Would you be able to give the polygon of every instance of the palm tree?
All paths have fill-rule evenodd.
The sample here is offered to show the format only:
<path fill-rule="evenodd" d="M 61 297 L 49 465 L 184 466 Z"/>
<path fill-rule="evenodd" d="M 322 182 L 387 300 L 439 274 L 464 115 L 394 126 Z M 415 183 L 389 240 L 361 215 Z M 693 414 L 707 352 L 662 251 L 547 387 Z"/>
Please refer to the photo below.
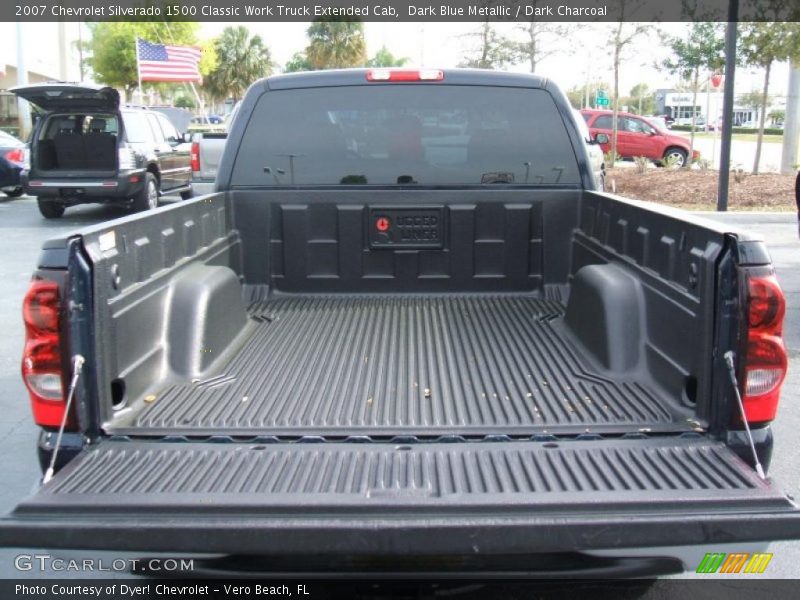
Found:
<path fill-rule="evenodd" d="M 326 19 L 320 19 L 313 22 L 309 27 L 307 32 L 310 42 L 306 50 L 307 59 L 313 68 L 318 69 L 339 68 L 363 66 L 367 61 L 363 24 L 359 21 L 337 21 Z"/>
<path fill-rule="evenodd" d="M 372 58 L 367 61 L 366 66 L 369 67 L 383 68 L 390 67 L 402 67 L 410 60 L 406 57 L 395 57 L 384 44 Z"/>
<path fill-rule="evenodd" d="M 272 73 L 273 67 L 270 50 L 259 35 L 251 35 L 245 26 L 226 27 L 215 42 L 217 61 L 216 68 L 208 74 L 204 81 L 203 88 L 213 99 L 222 100 L 232 98 L 234 102 L 239 100 L 251 83 Z"/>

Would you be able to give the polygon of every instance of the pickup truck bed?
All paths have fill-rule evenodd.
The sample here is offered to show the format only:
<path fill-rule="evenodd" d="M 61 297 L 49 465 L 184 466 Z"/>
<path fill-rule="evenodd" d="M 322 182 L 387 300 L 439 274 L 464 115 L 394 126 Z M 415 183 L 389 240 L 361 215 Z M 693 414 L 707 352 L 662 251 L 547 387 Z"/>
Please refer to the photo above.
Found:
<path fill-rule="evenodd" d="M 702 337 L 713 322 L 700 322 L 713 296 L 712 264 L 723 243 L 722 235 L 592 193 L 550 192 L 383 192 L 405 201 L 386 199 L 394 215 L 417 215 L 436 207 L 452 240 L 444 263 L 441 250 L 371 249 L 362 222 L 385 205 L 371 205 L 369 191 L 329 191 L 314 200 L 302 192 L 276 190 L 269 195 L 244 191 L 215 194 L 181 208 L 171 207 L 147 218 L 100 226 L 83 235 L 93 263 L 100 330 L 115 332 L 98 341 L 105 349 L 97 360 L 112 400 L 100 406 L 103 431 L 116 435 L 293 436 L 463 436 L 687 432 L 703 427 L 707 408 L 692 399 L 696 388 L 707 385 Z M 602 243 L 590 234 L 596 210 L 632 224 L 641 218 L 638 228 Z M 577 217 L 579 202 L 588 210 L 576 237 L 547 237 L 548 223 Z M 685 277 L 689 267 L 678 257 L 690 257 L 699 276 L 691 292 L 666 283 L 655 267 L 671 278 Z M 598 263 L 613 247 L 630 248 L 627 268 Z M 655 251 L 683 238 L 686 249 L 671 260 Z M 339 213 L 338 231 L 312 231 L 316 226 L 329 228 L 330 213 Z M 553 283 L 542 284 L 543 270 L 563 269 Z M 648 322 L 648 303 L 658 304 L 659 316 Z M 667 227 L 659 238 L 647 235 L 648 227 Z M 113 271 L 121 276 L 116 288 L 107 284 Z M 155 253 L 152 242 L 166 239 L 164 250 Z M 113 232 L 116 246 L 102 248 Z"/>
<path fill-rule="evenodd" d="M 315 435 L 418 435 L 552 432 L 562 433 L 690 430 L 690 412 L 630 374 L 602 375 L 556 322 L 564 313 L 564 303 L 530 294 L 417 296 L 303 296 L 256 300 L 249 305 L 252 333 L 229 363 L 205 379 L 168 385 L 112 426 L 116 433 L 151 433 Z"/>
<path fill-rule="evenodd" d="M 786 363 L 780 332 L 785 304 L 763 243 L 690 214 L 596 192 L 582 136 L 564 95 L 549 82 L 530 76 L 459 70 L 403 74 L 397 83 L 360 70 L 271 77 L 250 87 L 230 131 L 213 194 L 99 225 L 47 243 L 25 305 L 28 339 L 25 369 L 42 432 L 40 452 L 51 457 L 57 404 L 35 394 L 50 393 L 54 366 L 34 351 L 58 338 L 63 382 L 77 381 L 73 420 L 60 455 L 71 458 L 40 491 L 0 522 L 0 544 L 269 556 L 267 568 L 309 572 L 522 573 L 541 576 L 648 575 L 696 567 L 706 551 L 759 552 L 768 541 L 800 537 L 800 513 L 792 500 L 754 470 L 753 450 L 768 464 L 777 394 Z M 745 437 L 726 354 L 743 390 L 752 428 L 753 449 Z M 53 333 L 58 298 L 63 332 Z"/>

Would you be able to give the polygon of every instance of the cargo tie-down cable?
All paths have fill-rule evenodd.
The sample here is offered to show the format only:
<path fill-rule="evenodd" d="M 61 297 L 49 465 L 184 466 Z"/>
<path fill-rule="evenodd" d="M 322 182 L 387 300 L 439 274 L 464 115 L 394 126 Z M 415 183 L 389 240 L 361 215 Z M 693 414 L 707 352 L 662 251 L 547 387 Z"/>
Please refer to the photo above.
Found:
<path fill-rule="evenodd" d="M 61 443 L 63 434 L 70 412 L 71 405 L 82 367 L 85 361 L 83 355 L 75 355 L 73 358 L 73 370 L 72 377 L 67 396 L 66 405 L 59 428 L 55 444 L 48 468 L 45 473 L 43 479 L 44 484 L 48 483 L 53 477 L 57 457 Z"/>

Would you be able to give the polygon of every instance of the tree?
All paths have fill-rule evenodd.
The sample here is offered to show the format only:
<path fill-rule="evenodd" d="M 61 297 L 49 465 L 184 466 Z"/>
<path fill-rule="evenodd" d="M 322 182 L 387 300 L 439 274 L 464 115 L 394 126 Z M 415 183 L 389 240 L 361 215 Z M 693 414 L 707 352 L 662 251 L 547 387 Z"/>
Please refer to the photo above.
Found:
<path fill-rule="evenodd" d="M 621 0 L 616 6 L 618 19 L 617 23 L 611 26 L 611 39 L 613 54 L 613 85 L 612 100 L 613 104 L 612 127 L 611 154 L 612 165 L 616 160 L 617 152 L 619 98 L 619 74 L 625 51 L 635 39 L 651 30 L 651 26 L 642 23 L 626 22 L 626 19 L 631 19 L 642 6 L 642 0 Z"/>
<path fill-rule="evenodd" d="M 92 37 L 86 44 L 86 50 L 92 55 L 84 60 L 92 70 L 97 81 L 110 86 L 120 88 L 125 92 L 126 100 L 130 100 L 132 92 L 138 85 L 138 76 L 136 52 L 136 38 L 139 37 L 153 43 L 178 44 L 192 45 L 196 43 L 199 24 L 190 22 L 144 21 L 133 22 L 121 21 L 87 22 Z"/>
<path fill-rule="evenodd" d="M 513 63 L 515 58 L 515 49 L 514 42 L 500 35 L 492 24 L 486 19 L 478 29 L 473 32 L 465 34 L 465 37 L 470 37 L 478 40 L 478 44 L 470 51 L 470 55 L 464 57 L 458 66 L 483 69 L 501 69 Z"/>
<path fill-rule="evenodd" d="M 283 73 L 289 73 L 314 70 L 313 69 L 304 52 L 296 52 L 285 65 L 283 69 Z"/>
<path fill-rule="evenodd" d="M 215 70 L 218 64 L 218 59 L 216 49 L 216 38 L 213 38 L 200 42 L 201 52 L 201 58 L 199 64 L 199 69 L 202 76 L 204 77 Z"/>
<path fill-rule="evenodd" d="M 768 117 L 771 122 L 771 126 L 777 126 L 785 121 L 786 113 L 784 110 L 776 109 L 769 112 Z"/>
<path fill-rule="evenodd" d="M 759 170 L 764 130 L 769 98 L 769 89 L 771 69 L 775 62 L 800 59 L 800 23 L 786 22 L 756 22 L 743 24 L 742 29 L 740 53 L 745 64 L 764 69 L 764 81 L 760 106 L 760 114 L 754 163 L 752 173 L 757 174 Z"/>
<path fill-rule="evenodd" d="M 568 89 L 565 93 L 570 103 L 574 108 L 579 109 L 583 108 L 585 90 L 584 86 L 575 86 L 575 87 Z"/>
<path fill-rule="evenodd" d="M 372 58 L 367 61 L 366 66 L 369 67 L 402 67 L 410 60 L 406 57 L 400 58 L 396 57 L 383 45 Z"/>
<path fill-rule="evenodd" d="M 591 106 L 597 90 L 609 90 L 611 86 L 606 82 L 599 79 L 594 79 L 586 82 L 584 85 L 578 85 L 571 88 L 565 92 L 568 99 L 574 108 L 580 109 L 585 107 L 588 93 L 588 106 Z"/>
<path fill-rule="evenodd" d="M 251 35 L 245 26 L 230 26 L 225 28 L 216 40 L 214 45 L 217 57 L 217 66 L 204 80 L 203 88 L 213 99 L 222 100 L 230 98 L 235 102 L 241 98 L 248 87 L 255 81 L 272 73 L 273 65 L 270 50 L 259 35 Z"/>
<path fill-rule="evenodd" d="M 696 22 L 689 25 L 685 39 L 671 36 L 666 41 L 673 55 L 662 62 L 662 67 L 673 74 L 677 74 L 684 80 L 691 81 L 692 99 L 692 117 L 690 139 L 690 150 L 687 158 L 686 167 L 690 166 L 693 154 L 695 137 L 696 113 L 694 108 L 697 104 L 697 97 L 701 72 L 722 69 L 725 63 L 725 44 L 721 24 L 708 22 Z"/>
<path fill-rule="evenodd" d="M 649 87 L 646 83 L 639 83 L 631 88 L 629 97 L 627 101 L 628 104 L 636 107 L 636 113 L 642 115 L 654 113 L 656 109 L 655 98 Z"/>
<path fill-rule="evenodd" d="M 531 73 L 536 72 L 539 63 L 555 53 L 564 53 L 563 40 L 568 36 L 575 33 L 581 26 L 576 24 L 566 25 L 558 23 L 540 21 L 533 18 L 528 22 L 518 26 L 526 39 L 512 44 L 518 59 L 528 61 Z M 535 11 L 540 0 L 528 0 L 527 5 Z"/>
<path fill-rule="evenodd" d="M 363 23 L 355 19 L 345 20 L 335 20 L 326 17 L 315 20 L 307 29 L 309 44 L 306 49 L 306 55 L 309 63 L 315 69 L 345 68 L 363 66 L 367 59 Z"/>
<path fill-rule="evenodd" d="M 748 108 L 757 109 L 761 104 L 763 95 L 761 90 L 752 90 L 752 91 L 738 95 L 737 101 L 738 105 L 744 108 Z"/>
<path fill-rule="evenodd" d="M 186 95 L 182 95 L 177 97 L 174 103 L 175 107 L 184 108 L 192 110 L 195 108 L 195 101 L 190 97 Z"/>

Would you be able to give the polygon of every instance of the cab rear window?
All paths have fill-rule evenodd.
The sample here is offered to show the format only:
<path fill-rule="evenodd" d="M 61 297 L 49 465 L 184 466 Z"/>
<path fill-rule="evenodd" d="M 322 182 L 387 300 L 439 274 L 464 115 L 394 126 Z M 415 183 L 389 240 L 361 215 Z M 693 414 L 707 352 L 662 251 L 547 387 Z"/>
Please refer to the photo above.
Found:
<path fill-rule="evenodd" d="M 153 143 L 154 137 L 151 127 L 148 123 L 146 117 L 146 113 L 142 112 L 127 112 L 123 114 L 125 130 L 125 135 L 128 142 L 137 143 Z"/>
<path fill-rule="evenodd" d="M 479 184 L 544 185 L 580 183 L 577 161 L 563 121 L 550 95 L 545 90 L 472 86 L 434 85 L 386 85 L 298 89 L 267 92 L 259 99 L 244 134 L 233 170 L 234 185 L 464 185 Z"/>
<path fill-rule="evenodd" d="M 71 134 L 84 135 L 90 133 L 109 133 L 117 136 L 118 130 L 118 124 L 116 115 L 101 113 L 86 113 L 74 114 L 53 114 L 48 117 L 47 121 L 39 131 L 38 140 L 54 139 L 58 134 Z"/>

